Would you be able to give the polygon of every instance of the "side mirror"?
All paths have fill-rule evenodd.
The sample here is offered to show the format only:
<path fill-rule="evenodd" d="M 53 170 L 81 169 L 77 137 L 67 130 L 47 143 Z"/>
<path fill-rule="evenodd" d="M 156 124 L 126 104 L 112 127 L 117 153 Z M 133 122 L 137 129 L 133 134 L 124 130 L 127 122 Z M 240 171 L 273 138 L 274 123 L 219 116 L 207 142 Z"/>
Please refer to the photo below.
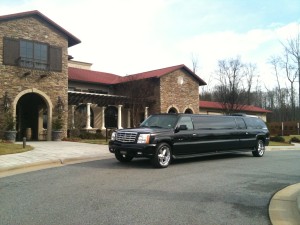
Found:
<path fill-rule="evenodd" d="M 182 124 L 182 125 L 176 127 L 175 130 L 176 133 L 180 131 L 181 130 L 188 130 L 187 126 Z"/>

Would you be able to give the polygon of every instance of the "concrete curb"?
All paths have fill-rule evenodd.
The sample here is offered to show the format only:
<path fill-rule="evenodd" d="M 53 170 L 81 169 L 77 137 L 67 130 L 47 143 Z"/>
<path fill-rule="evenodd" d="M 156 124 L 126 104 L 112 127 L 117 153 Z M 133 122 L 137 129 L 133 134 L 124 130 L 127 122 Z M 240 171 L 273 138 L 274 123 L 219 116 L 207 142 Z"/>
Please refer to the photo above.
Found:
<path fill-rule="evenodd" d="M 300 183 L 299 183 L 287 187 L 277 192 L 273 197 L 270 202 L 269 207 L 269 213 L 270 219 L 273 225 L 300 225 Z"/>
<path fill-rule="evenodd" d="M 23 173 L 25 169 L 26 171 L 24 172 L 29 172 L 43 169 L 56 167 L 73 164 L 77 163 L 81 163 L 91 161 L 107 159 L 111 158 L 113 157 L 109 155 L 105 155 L 103 156 L 88 156 L 72 157 L 68 157 L 53 159 L 44 160 L 36 162 L 34 162 L 23 164 L 9 166 L 4 168 L 0 168 L 0 178 L 16 174 Z"/>

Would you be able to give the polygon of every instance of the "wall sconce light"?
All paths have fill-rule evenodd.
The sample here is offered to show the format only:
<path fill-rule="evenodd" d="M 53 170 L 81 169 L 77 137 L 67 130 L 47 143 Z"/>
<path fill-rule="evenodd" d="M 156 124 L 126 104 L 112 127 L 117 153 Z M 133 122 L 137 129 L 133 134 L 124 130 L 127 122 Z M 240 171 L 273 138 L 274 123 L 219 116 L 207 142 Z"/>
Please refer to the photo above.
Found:
<path fill-rule="evenodd" d="M 7 90 L 4 95 L 3 106 L 4 106 L 4 110 L 7 111 L 9 110 L 11 103 L 11 101 L 9 97 L 8 96 Z"/>
<path fill-rule="evenodd" d="M 57 111 L 59 114 L 63 112 L 64 106 L 64 104 L 60 96 L 58 96 L 57 105 L 56 104 L 57 110 Z"/>
<path fill-rule="evenodd" d="M 29 71 L 26 72 L 22 75 L 25 77 L 30 75 L 32 73 Z"/>

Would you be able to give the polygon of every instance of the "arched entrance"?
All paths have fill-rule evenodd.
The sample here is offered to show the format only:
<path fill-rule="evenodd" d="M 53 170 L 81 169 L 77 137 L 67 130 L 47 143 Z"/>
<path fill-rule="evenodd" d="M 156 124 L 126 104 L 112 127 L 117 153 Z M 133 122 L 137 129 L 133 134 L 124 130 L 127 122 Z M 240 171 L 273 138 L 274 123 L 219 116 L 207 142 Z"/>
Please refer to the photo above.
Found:
<path fill-rule="evenodd" d="M 48 108 L 46 103 L 43 97 L 36 93 L 30 92 L 32 93 L 27 93 L 21 96 L 18 101 L 16 107 L 16 127 L 18 132 L 17 139 L 20 140 L 25 137 L 29 140 L 47 140 L 46 133 L 48 126 Z"/>
<path fill-rule="evenodd" d="M 105 113 L 105 127 L 108 128 L 117 128 L 118 126 L 118 112 L 117 108 L 113 106 L 110 106 L 106 108 Z"/>

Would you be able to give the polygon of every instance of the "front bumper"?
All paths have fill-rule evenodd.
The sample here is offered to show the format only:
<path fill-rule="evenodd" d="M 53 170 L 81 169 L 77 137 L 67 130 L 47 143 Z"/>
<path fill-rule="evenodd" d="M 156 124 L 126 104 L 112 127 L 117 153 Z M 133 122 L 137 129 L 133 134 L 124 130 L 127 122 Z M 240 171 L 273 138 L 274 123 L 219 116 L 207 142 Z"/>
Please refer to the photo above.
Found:
<path fill-rule="evenodd" d="M 114 141 L 110 141 L 109 144 L 109 150 L 111 153 L 115 153 L 115 151 L 121 151 L 127 154 L 131 154 L 137 156 L 150 156 L 154 155 L 156 148 L 156 144 L 131 144 Z"/>

